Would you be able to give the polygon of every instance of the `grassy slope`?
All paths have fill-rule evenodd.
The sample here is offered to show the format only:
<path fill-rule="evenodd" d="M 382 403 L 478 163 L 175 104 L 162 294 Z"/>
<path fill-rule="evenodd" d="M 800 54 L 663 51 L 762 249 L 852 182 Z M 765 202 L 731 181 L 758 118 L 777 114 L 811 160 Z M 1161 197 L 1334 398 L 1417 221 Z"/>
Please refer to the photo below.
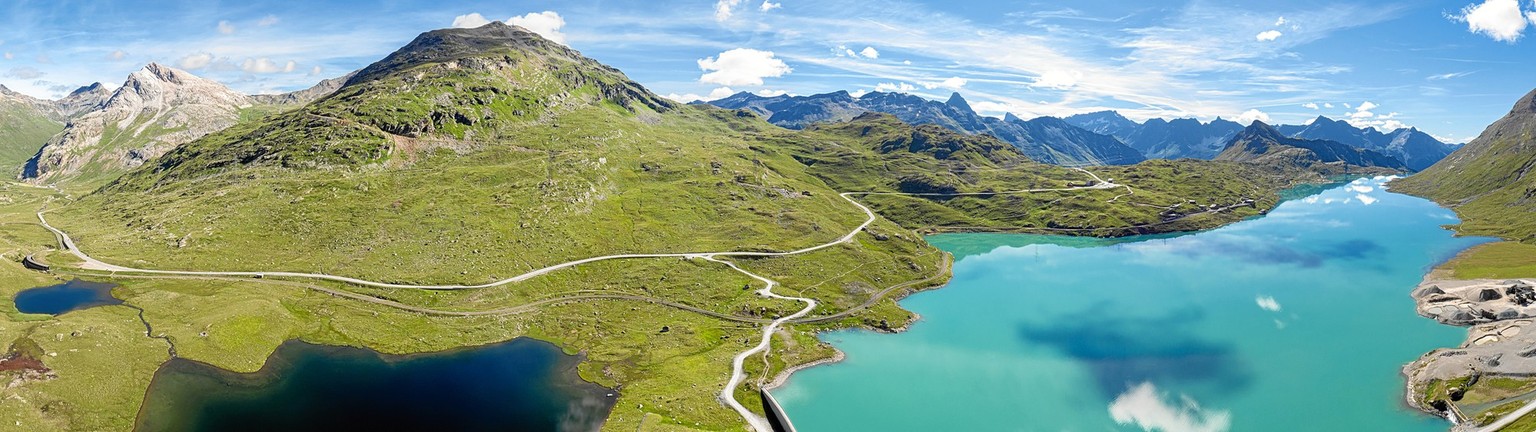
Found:
<path fill-rule="evenodd" d="M 529 60 L 496 80 L 425 66 L 414 70 L 445 75 L 416 83 L 421 92 L 354 92 L 224 132 L 189 145 L 50 215 L 89 251 L 107 260 L 159 268 L 296 269 L 390 280 L 441 283 L 485 281 L 572 259 L 621 252 L 794 249 L 834 240 L 864 220 L 863 214 L 786 155 L 753 149 L 746 135 L 777 128 L 724 110 L 684 108 L 663 113 L 612 96 L 601 75 L 568 92 L 552 92 L 536 72 L 552 65 Z M 127 280 L 119 295 L 146 309 L 149 320 L 175 340 L 183 356 L 235 370 L 254 370 L 284 338 L 366 346 L 390 352 L 416 352 L 487 343 L 524 335 L 550 340 L 588 356 L 582 375 L 601 384 L 625 386 L 609 428 L 632 430 L 641 418 L 718 430 L 735 428 L 740 419 L 714 400 L 729 372 L 729 357 L 748 346 L 758 325 L 729 322 L 641 302 L 600 300 L 556 304 L 520 314 L 469 318 L 431 317 L 287 287 L 281 281 Z M 746 318 L 777 316 L 797 308 L 797 302 L 767 301 L 751 294 L 750 280 L 717 264 L 661 259 L 596 263 L 500 288 L 460 292 L 381 291 L 336 287 L 418 306 L 461 311 L 486 311 L 586 291 L 652 296 Z M 806 293 L 827 301 L 818 316 L 860 304 L 885 287 L 930 276 L 948 259 L 912 233 L 881 220 L 855 243 L 796 257 L 739 260 L 743 267 L 782 281 L 782 293 Z M 905 323 L 911 316 L 887 300 L 850 318 L 813 327 L 791 325 L 767 362 L 751 362 L 750 373 L 770 376 L 787 366 L 832 355 L 806 331 L 867 323 Z M 459 94 L 487 99 L 474 125 L 449 119 L 409 140 L 382 132 L 419 126 L 410 118 L 439 118 L 463 103 L 430 97 L 454 86 L 515 86 Z M 54 424 L 83 426 L 85 410 L 47 412 Z M 112 403 L 89 411 L 123 413 L 138 409 L 131 403 Z M 399 116 L 352 113 L 358 109 L 403 109 Z M 757 398 L 747 388 L 740 397 L 751 407 Z M 376 84 L 394 88 L 404 80 Z M 505 79 L 525 72 L 531 79 Z"/>
<path fill-rule="evenodd" d="M 51 120 L 27 106 L 18 104 L 0 103 L 0 178 L 13 179 L 19 175 L 23 166 L 49 138 L 63 129 L 63 125 Z"/>
<path fill-rule="evenodd" d="M 1499 244 L 1470 249 L 1449 264 L 1458 276 L 1503 278 L 1520 277 L 1536 277 L 1536 266 L 1531 261 L 1529 253 L 1536 244 L 1536 189 L 1536 175 L 1530 175 L 1536 160 L 1536 112 L 1532 111 L 1536 96 L 1534 92 L 1520 101 L 1506 117 L 1493 124 L 1480 136 L 1440 162 L 1418 174 L 1392 183 L 1394 190 L 1427 197 L 1455 210 L 1463 221 L 1455 229 L 1461 234 L 1499 237 L 1519 244 Z"/>
<path fill-rule="evenodd" d="M 623 252 L 795 249 L 836 239 L 863 220 L 862 213 L 836 195 L 837 190 L 897 188 L 905 175 L 944 173 L 935 157 L 896 154 L 900 161 L 881 159 L 866 142 L 823 130 L 799 135 L 723 109 L 666 106 L 611 71 L 563 60 L 555 47 L 538 51 L 495 51 L 490 63 L 423 64 L 349 88 L 314 104 L 230 129 L 182 147 L 75 203 L 51 205 L 50 221 L 72 232 L 83 248 L 106 261 L 153 268 L 317 271 L 388 281 L 435 283 L 484 282 L 567 260 Z M 639 301 L 578 300 L 477 318 L 438 316 L 332 296 L 283 280 L 120 279 L 119 296 L 146 310 L 146 318 L 187 357 L 233 370 L 254 371 L 284 339 L 362 346 L 393 353 L 424 352 L 530 335 L 587 355 L 581 375 L 603 385 L 624 386 L 608 430 L 673 427 L 738 430 L 740 419 L 714 399 L 729 374 L 729 357 L 750 345 L 759 325 L 726 321 Z M 605 293 L 657 297 L 746 319 L 778 316 L 798 308 L 798 303 L 756 298 L 750 280 L 717 264 L 673 259 L 598 262 L 499 288 L 457 292 L 394 291 L 327 286 L 418 307 L 455 311 L 492 311 L 575 294 Z M 32 321 L 7 321 L 8 338 L 72 328 L 109 329 L 121 337 L 110 351 L 79 350 L 80 363 L 44 359 L 60 376 L 17 387 L 29 402 L 0 407 L 0 415 L 22 416 L 47 428 L 124 429 L 133 419 L 153 367 L 86 375 L 85 370 L 123 358 L 138 366 L 163 361 L 165 342 L 136 334 L 118 306 Z M 737 260 L 744 268 L 780 281 L 782 294 L 814 296 L 824 304 L 813 315 L 827 315 L 859 305 L 887 287 L 932 277 L 949 259 L 903 226 L 881 219 L 850 243 L 800 256 Z M 1217 200 L 1262 193 L 1265 184 L 1221 179 L 1257 174 L 1237 165 L 1162 162 L 1104 173 L 1139 188 L 1135 202 L 1163 204 L 1194 198 Z M 1088 196 L 1030 197 L 1042 211 L 1024 220 L 1002 213 L 1015 202 L 964 199 L 928 203 L 934 211 L 956 212 L 955 223 L 997 226 L 1055 221 L 1043 207 L 1072 205 L 1074 215 L 1055 223 L 1134 224 L 1159 211 L 1132 204 L 1105 205 L 1117 192 L 1101 191 Z M 746 362 L 750 376 L 771 377 L 786 367 L 832 355 L 810 332 L 846 326 L 898 326 L 912 317 L 888 298 L 852 316 L 826 324 L 790 326 L 778 335 L 770 357 Z M 977 177 L 955 176 L 957 187 L 1011 189 L 1083 181 L 1083 175 L 1001 154 L 958 161 Z M 817 140 L 847 141 L 846 165 L 804 164 Z M 1197 175 L 1220 185 L 1209 197 L 1161 183 Z M 42 202 L 34 196 L 5 220 L 27 221 Z M 896 205 L 874 200 L 889 217 L 917 227 Z M 79 399 L 94 381 L 111 381 L 100 398 Z M 757 406 L 751 385 L 737 396 L 748 406 Z M 67 348 L 67 340 L 43 340 L 43 349 Z M 37 281 L 5 284 L 13 292 Z M 869 175 L 843 176 L 857 167 Z"/>
<path fill-rule="evenodd" d="M 1153 160 L 1130 166 L 1091 168 L 1101 177 L 1132 186 L 1134 194 L 1126 195 L 1126 189 L 951 197 L 922 197 L 891 195 L 873 195 L 860 197 L 887 217 L 909 228 L 937 231 L 1015 231 L 1104 236 L 1207 229 L 1259 214 L 1279 203 L 1278 190 L 1310 175 L 1297 170 L 1224 162 Z M 888 116 L 865 116 L 848 123 L 821 125 L 802 134 L 771 139 L 776 146 L 790 149 L 795 158 L 809 165 L 812 172 L 840 191 L 905 192 L 991 192 L 1030 189 L 1062 188 L 1085 184 L 1092 179 L 1077 170 L 1031 162 L 1007 144 L 984 136 L 967 136 L 931 126 L 911 127 Z M 1162 214 L 1171 207 L 1188 214 L 1196 211 L 1189 200 L 1202 204 L 1236 205 L 1247 197 L 1256 200 L 1256 206 L 1238 208 L 1228 212 L 1199 215 L 1165 224 Z"/>

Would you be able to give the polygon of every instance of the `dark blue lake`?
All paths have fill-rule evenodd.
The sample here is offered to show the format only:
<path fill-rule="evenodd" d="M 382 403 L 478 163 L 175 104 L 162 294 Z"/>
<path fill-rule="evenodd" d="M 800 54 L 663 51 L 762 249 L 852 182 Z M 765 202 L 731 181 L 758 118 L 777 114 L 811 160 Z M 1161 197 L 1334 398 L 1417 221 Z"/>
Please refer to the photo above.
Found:
<path fill-rule="evenodd" d="M 521 337 L 508 342 L 438 353 L 405 356 L 383 355 L 364 349 L 315 345 L 292 340 L 280 346 L 260 371 L 246 375 L 183 359 L 171 359 L 156 373 L 139 417 L 138 431 L 598 431 L 617 398 L 613 391 L 582 380 L 575 369 L 580 358 L 564 354 L 556 345 Z"/>
<path fill-rule="evenodd" d="M 18 312 L 55 315 L 74 310 L 105 305 L 120 304 L 124 302 L 112 296 L 111 291 L 116 285 L 108 283 L 91 282 L 76 279 L 61 284 L 24 290 L 19 292 L 14 299 Z"/>

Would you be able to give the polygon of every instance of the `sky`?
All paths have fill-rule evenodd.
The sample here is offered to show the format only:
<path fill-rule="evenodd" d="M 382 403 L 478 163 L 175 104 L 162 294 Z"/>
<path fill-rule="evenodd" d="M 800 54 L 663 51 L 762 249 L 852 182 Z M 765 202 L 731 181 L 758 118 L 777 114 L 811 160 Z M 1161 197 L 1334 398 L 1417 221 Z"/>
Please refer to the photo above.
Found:
<path fill-rule="evenodd" d="M 1472 139 L 1536 86 L 1536 0 L 1268 1 L 1181 1 L 1123 0 L 1040 2 L 981 0 L 661 0 L 467 1 L 406 0 L 277 2 L 273 1 L 11 0 L 0 6 L 0 84 L 35 97 L 56 98 L 93 81 L 115 86 L 149 61 L 184 69 L 252 94 L 298 90 L 373 63 L 427 30 L 505 21 L 526 27 L 618 69 L 657 93 L 679 100 L 712 99 L 736 92 L 805 95 L 838 91 L 899 91 L 941 100 L 958 91 L 983 115 L 1058 116 L 1113 109 L 1133 119 L 1188 117 L 1301 124 L 1321 115 L 1384 130 L 1413 126 L 1453 143 Z"/>

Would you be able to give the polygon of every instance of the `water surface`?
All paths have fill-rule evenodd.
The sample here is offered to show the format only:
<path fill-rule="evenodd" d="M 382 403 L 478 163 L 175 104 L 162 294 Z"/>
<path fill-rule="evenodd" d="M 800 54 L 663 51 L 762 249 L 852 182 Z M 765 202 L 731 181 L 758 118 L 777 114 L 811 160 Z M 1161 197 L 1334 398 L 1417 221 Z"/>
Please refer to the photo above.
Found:
<path fill-rule="evenodd" d="M 124 302 L 112 296 L 110 291 L 117 286 L 109 283 L 92 282 L 76 279 L 56 285 L 23 290 L 17 293 L 14 300 L 17 310 L 24 313 L 47 314 L 56 315 L 75 310 L 98 306 L 120 304 Z"/>
<path fill-rule="evenodd" d="M 1429 267 L 1482 240 L 1453 237 L 1439 226 L 1456 222 L 1453 213 L 1424 200 L 1383 191 L 1381 179 L 1367 179 L 1286 202 L 1265 217 L 1198 234 L 1109 241 L 1009 234 L 958 234 L 931 237 L 930 242 L 957 255 L 953 281 L 945 288 L 912 296 L 900 303 L 924 317 L 905 334 L 891 335 L 860 331 L 833 332 L 821 336 L 848 354 L 846 362 L 802 371 L 774 393 L 802 431 L 931 430 L 1002 431 L 1273 431 L 1324 430 L 1445 431 L 1447 422 L 1412 411 L 1404 403 L 1400 366 L 1435 348 L 1459 344 L 1465 331 L 1416 316 L 1408 294 Z"/>
<path fill-rule="evenodd" d="M 184 359 L 172 359 L 156 373 L 139 419 L 139 431 L 514 431 L 596 431 L 608 414 L 617 395 L 612 391 L 581 380 L 575 370 L 579 358 L 563 354 L 558 347 L 541 341 L 521 338 L 507 342 L 440 353 L 405 356 L 384 355 L 358 348 L 322 346 L 293 341 L 281 345 L 260 372 L 242 375 Z"/>

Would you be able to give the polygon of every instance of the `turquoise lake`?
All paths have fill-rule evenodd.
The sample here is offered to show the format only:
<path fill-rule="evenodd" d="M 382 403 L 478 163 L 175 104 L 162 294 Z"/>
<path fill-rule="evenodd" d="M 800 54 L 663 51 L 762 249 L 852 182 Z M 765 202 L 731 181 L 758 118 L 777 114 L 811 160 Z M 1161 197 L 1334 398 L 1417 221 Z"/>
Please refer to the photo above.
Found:
<path fill-rule="evenodd" d="M 1403 401 L 1402 365 L 1435 348 L 1460 344 L 1466 332 L 1417 316 L 1408 294 L 1430 267 L 1485 239 L 1455 238 L 1440 226 L 1457 222 L 1453 213 L 1425 200 L 1387 192 L 1380 178 L 1359 180 L 1285 202 L 1267 216 L 1196 234 L 1107 240 L 1024 235 L 972 234 L 931 236 L 930 242 L 956 255 L 953 280 L 947 287 L 910 296 L 900 303 L 923 317 L 906 332 L 894 335 L 863 331 L 833 332 L 821 336 L 848 355 L 844 362 L 800 371 L 774 393 L 799 429 L 808 432 L 884 430 L 931 431 L 1274 431 L 1325 430 L 1445 431 L 1449 423 L 1411 410 Z"/>

